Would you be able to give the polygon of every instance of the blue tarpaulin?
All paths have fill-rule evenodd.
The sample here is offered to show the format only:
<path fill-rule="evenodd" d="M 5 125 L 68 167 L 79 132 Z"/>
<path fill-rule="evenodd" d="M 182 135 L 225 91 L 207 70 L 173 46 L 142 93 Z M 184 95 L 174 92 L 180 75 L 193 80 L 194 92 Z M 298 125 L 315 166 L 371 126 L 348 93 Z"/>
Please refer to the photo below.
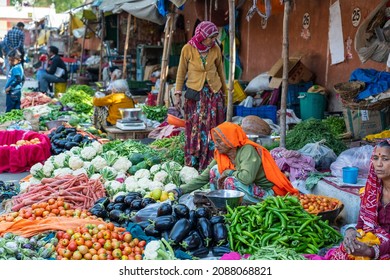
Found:
<path fill-rule="evenodd" d="M 350 81 L 360 81 L 365 83 L 365 89 L 359 93 L 356 99 L 359 100 L 365 99 L 370 96 L 374 96 L 383 92 L 387 91 L 390 87 L 390 72 L 378 71 L 374 69 L 362 69 L 358 68 L 352 72 L 350 77 Z"/>

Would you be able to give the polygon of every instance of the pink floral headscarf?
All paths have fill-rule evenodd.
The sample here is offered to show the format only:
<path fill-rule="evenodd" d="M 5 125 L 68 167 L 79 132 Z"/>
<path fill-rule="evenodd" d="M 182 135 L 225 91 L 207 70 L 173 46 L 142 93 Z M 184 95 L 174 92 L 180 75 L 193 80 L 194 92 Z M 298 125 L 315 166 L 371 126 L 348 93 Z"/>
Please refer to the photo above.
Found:
<path fill-rule="evenodd" d="M 215 45 L 215 41 L 212 46 L 206 46 L 201 43 L 207 38 L 210 37 L 219 33 L 217 28 L 215 24 L 209 21 L 203 21 L 196 27 L 195 34 L 189 41 L 188 43 L 194 47 L 197 48 L 200 53 L 208 51 L 211 48 Z"/>

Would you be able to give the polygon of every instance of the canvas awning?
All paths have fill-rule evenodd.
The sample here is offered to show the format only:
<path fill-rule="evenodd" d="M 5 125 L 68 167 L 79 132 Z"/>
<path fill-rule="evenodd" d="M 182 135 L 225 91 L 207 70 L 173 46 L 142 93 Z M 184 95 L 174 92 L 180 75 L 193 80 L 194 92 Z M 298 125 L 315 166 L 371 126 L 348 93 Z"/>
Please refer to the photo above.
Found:
<path fill-rule="evenodd" d="M 99 7 L 102 12 L 108 12 L 117 13 L 126 12 L 138 18 L 150 21 L 160 25 L 164 25 L 166 18 L 161 15 L 158 11 L 157 6 L 157 0 L 103 0 Z"/>

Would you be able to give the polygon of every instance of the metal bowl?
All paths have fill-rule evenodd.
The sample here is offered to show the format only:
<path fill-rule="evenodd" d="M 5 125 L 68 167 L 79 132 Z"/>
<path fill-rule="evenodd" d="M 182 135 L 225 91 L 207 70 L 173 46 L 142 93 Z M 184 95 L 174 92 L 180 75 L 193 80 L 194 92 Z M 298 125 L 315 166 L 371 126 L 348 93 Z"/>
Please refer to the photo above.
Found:
<path fill-rule="evenodd" d="M 120 108 L 119 110 L 122 117 L 122 119 L 131 120 L 139 120 L 141 112 L 141 108 Z"/>
<path fill-rule="evenodd" d="M 229 207 L 234 208 L 241 205 L 242 204 L 245 193 L 241 192 L 242 191 L 230 190 L 226 190 L 220 189 L 222 190 L 217 190 L 211 191 L 206 194 L 205 195 L 216 208 L 222 209 L 226 209 L 226 205 L 229 205 Z"/>
<path fill-rule="evenodd" d="M 251 134 L 247 135 L 248 139 L 254 142 L 258 142 L 257 141 L 259 137 L 259 135 L 258 135 Z"/>

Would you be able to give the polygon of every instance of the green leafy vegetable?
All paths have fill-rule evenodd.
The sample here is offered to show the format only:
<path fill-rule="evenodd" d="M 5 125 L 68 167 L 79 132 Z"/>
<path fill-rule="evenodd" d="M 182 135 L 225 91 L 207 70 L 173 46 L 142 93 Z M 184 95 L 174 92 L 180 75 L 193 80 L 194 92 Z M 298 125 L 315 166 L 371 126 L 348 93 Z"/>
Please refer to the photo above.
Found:
<path fill-rule="evenodd" d="M 286 139 L 286 148 L 290 150 L 298 150 L 305 146 L 305 145 L 309 143 L 313 143 L 326 139 L 326 145 L 334 151 L 338 155 L 342 152 L 348 148 L 345 143 L 338 139 L 336 137 L 330 130 L 328 126 L 320 120 L 314 119 L 308 119 L 298 124 L 291 130 L 287 132 Z"/>
<path fill-rule="evenodd" d="M 326 124 L 333 135 L 337 136 L 345 132 L 346 131 L 346 127 L 344 119 L 341 117 L 334 116 L 330 116 L 325 119 L 322 120 L 322 122 Z"/>
<path fill-rule="evenodd" d="M 144 105 L 140 108 L 142 108 L 142 110 L 145 114 L 148 119 L 153 120 L 160 122 L 164 121 L 167 116 L 168 108 L 164 106 L 152 106 Z"/>

